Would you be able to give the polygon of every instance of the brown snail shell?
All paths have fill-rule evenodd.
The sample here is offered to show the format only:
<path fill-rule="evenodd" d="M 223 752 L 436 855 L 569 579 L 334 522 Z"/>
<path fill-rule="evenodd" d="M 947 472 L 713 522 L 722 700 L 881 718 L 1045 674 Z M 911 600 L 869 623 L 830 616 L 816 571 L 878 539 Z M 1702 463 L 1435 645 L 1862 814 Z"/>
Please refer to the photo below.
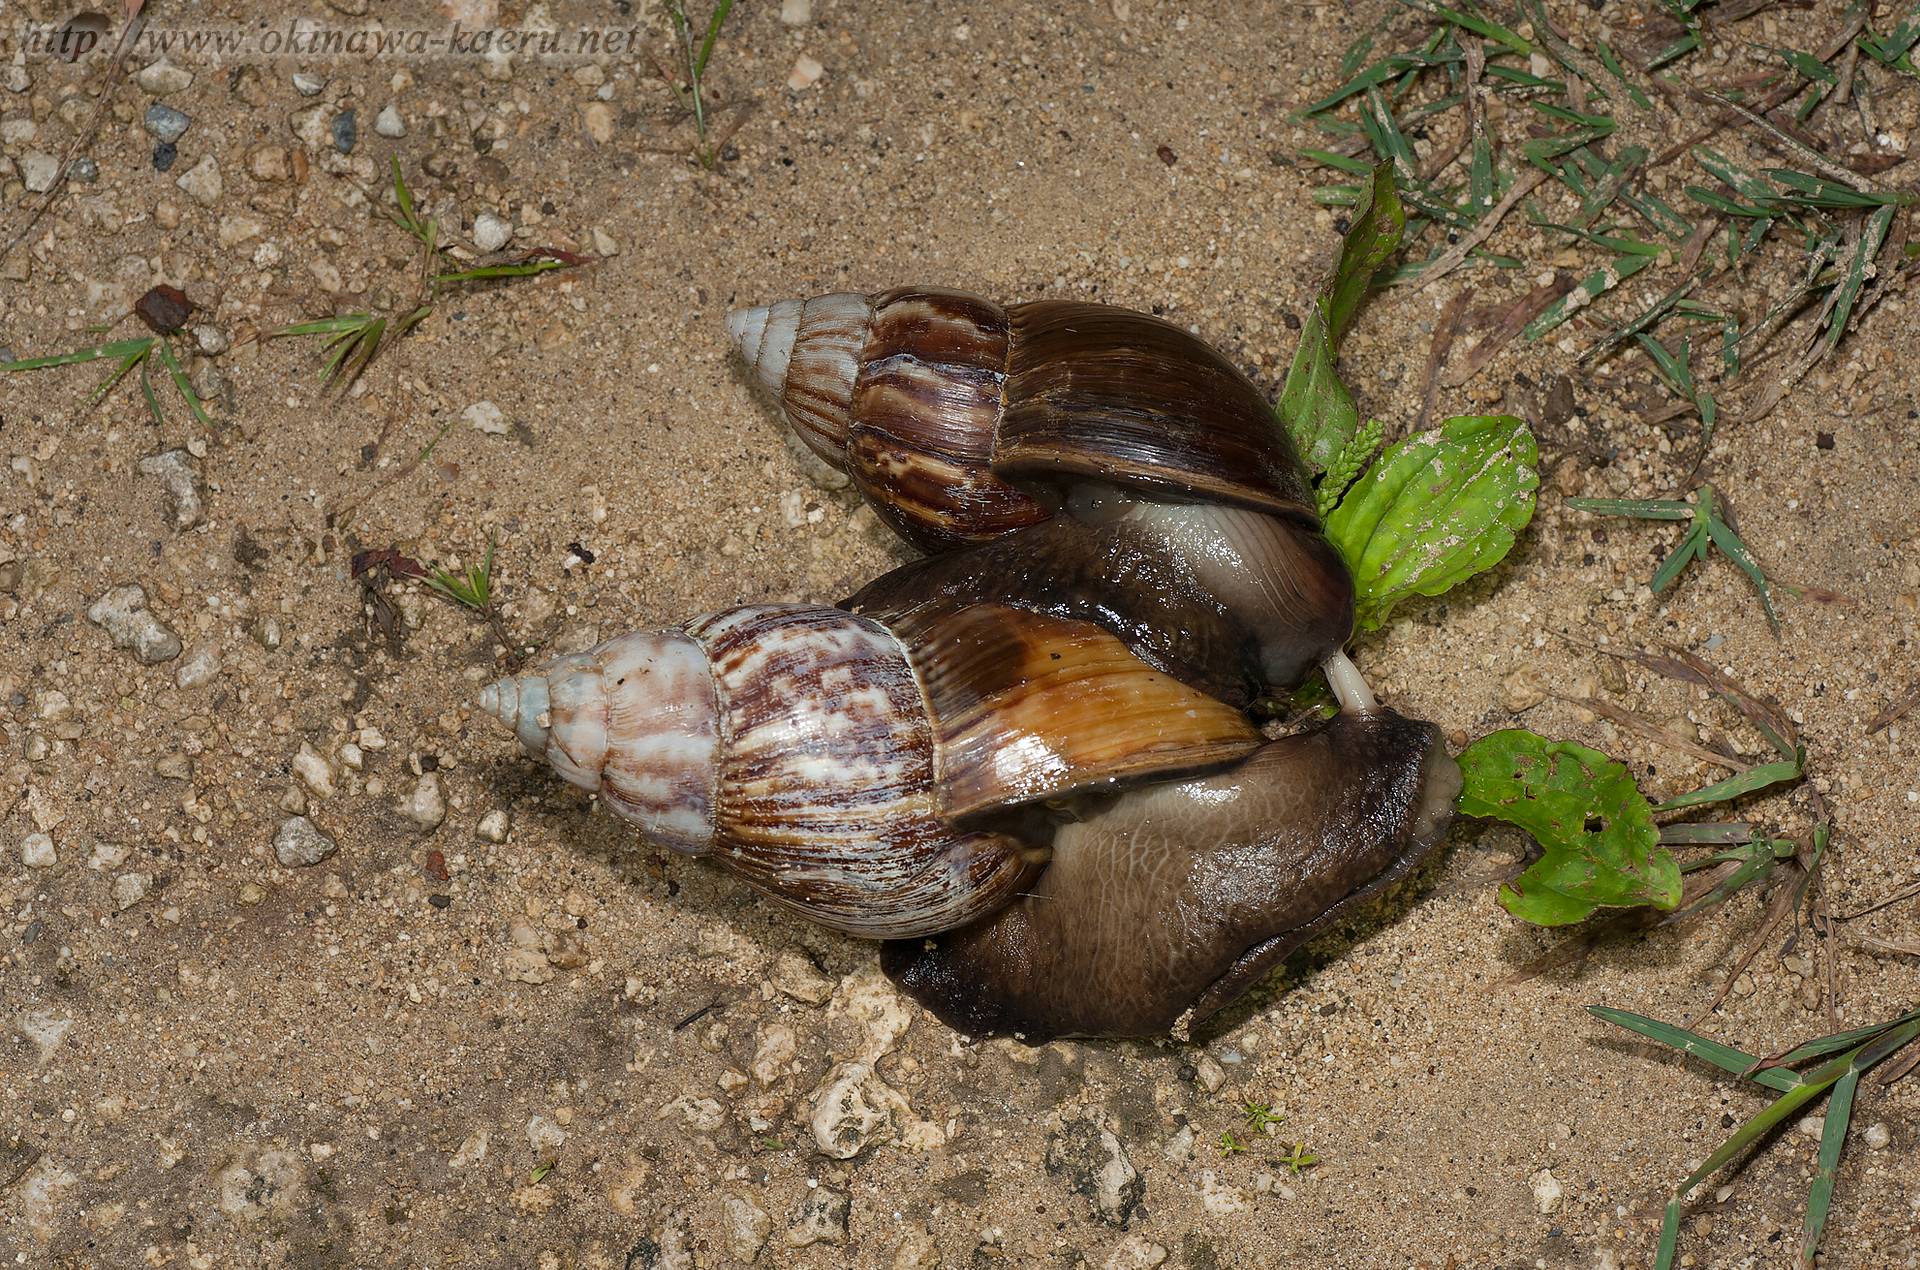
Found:
<path fill-rule="evenodd" d="M 893 938 L 952 929 L 1000 908 L 1032 881 L 1047 858 L 1050 825 L 996 823 L 1003 810 L 1174 773 L 1217 768 L 1252 753 L 1263 739 L 1242 714 L 1145 665 L 1100 627 L 996 604 L 917 612 L 896 632 L 872 619 L 817 605 L 755 605 L 708 615 L 677 631 L 631 633 L 484 689 L 479 702 L 567 780 L 596 793 L 651 840 L 686 854 L 704 855 L 813 921 L 855 934 Z"/>
<path fill-rule="evenodd" d="M 1149 314 L 1078 301 L 1039 301 L 1005 307 L 962 291 L 905 286 L 874 297 L 838 294 L 738 311 L 728 317 L 729 336 L 802 439 L 826 461 L 848 472 L 882 518 L 911 543 L 932 552 L 981 541 L 1048 519 L 1070 486 L 1090 479 L 1158 499 L 1241 506 L 1319 526 L 1305 469 L 1268 401 L 1238 369 L 1198 337 Z"/>

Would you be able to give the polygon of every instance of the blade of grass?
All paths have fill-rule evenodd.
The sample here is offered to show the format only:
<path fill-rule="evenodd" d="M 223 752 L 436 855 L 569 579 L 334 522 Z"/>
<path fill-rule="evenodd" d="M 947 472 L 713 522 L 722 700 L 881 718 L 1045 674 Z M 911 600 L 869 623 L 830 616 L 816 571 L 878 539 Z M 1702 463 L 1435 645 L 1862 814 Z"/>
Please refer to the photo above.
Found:
<path fill-rule="evenodd" d="M 142 358 L 140 362 L 139 383 L 144 397 L 158 425 L 164 426 L 166 421 L 150 382 L 148 359 Z"/>
<path fill-rule="evenodd" d="M 1614 1007 L 1588 1006 L 1588 1012 L 1605 1021 L 1707 1061 L 1736 1076 L 1750 1071 L 1758 1060 L 1756 1056 L 1709 1039 L 1689 1030 Z M 1779 1069 L 1761 1069 L 1747 1078 L 1774 1089 L 1785 1091 L 1800 1085 L 1800 1077 L 1795 1073 Z"/>
<path fill-rule="evenodd" d="M 1816 1172 L 1808 1194 L 1807 1209 L 1799 1251 L 1799 1262 L 1810 1270 L 1815 1263 L 1815 1253 L 1827 1222 L 1843 1144 L 1850 1123 L 1854 1098 L 1860 1075 L 1858 1070 L 1850 1070 L 1835 1083 L 1825 1116 Z"/>
<path fill-rule="evenodd" d="M 181 368 L 167 340 L 159 339 L 156 351 L 169 372 L 176 388 L 199 423 L 209 429 L 212 425 L 190 381 Z"/>
<path fill-rule="evenodd" d="M 1691 793 L 1677 796 L 1654 807 L 1656 814 L 1731 800 L 1773 785 L 1798 779 L 1802 774 L 1802 762 L 1797 760 L 1778 760 L 1756 766 Z"/>
<path fill-rule="evenodd" d="M 88 405 L 100 399 L 123 377 L 136 365 L 143 365 L 151 350 L 153 339 L 127 342 L 138 346 L 126 354 L 118 367 L 85 399 Z"/>
<path fill-rule="evenodd" d="M 142 355 L 152 343 L 152 336 L 138 339 L 115 342 L 60 355 L 25 359 L 0 363 L 0 372 L 20 371 L 83 363 L 107 357 L 128 357 Z M 124 367 L 116 375 L 124 372 Z"/>
<path fill-rule="evenodd" d="M 1623 257 L 1586 278 L 1525 328 L 1522 335 L 1530 341 L 1538 339 L 1565 321 L 1600 295 L 1655 261 L 1656 256 L 1638 254 Z"/>

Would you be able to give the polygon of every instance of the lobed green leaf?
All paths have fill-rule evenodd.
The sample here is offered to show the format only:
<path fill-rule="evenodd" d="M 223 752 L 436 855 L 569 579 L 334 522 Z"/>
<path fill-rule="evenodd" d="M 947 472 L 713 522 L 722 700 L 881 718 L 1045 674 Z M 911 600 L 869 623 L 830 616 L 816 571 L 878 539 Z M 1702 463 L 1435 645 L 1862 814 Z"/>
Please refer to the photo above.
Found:
<path fill-rule="evenodd" d="M 1498 900 L 1513 915 L 1540 925 L 1560 925 L 1583 919 L 1600 906 L 1650 905 L 1667 910 L 1677 906 L 1681 892 L 1680 872 L 1670 853 L 1661 848 L 1649 805 L 1624 766 L 1598 752 L 1572 742 L 1551 742 L 1526 730 L 1508 729 L 1481 739 L 1458 757 L 1465 784 L 1457 806 L 1464 814 L 1505 820 L 1530 832 L 1545 852 L 1513 885 L 1502 885 Z"/>
<path fill-rule="evenodd" d="M 1536 443 L 1525 422 L 1510 416 L 1462 416 L 1389 447 L 1356 482 L 1326 521 L 1326 532 L 1346 560 L 1356 579 L 1358 629 L 1367 630 L 1381 626 L 1397 602 L 1414 594 L 1438 595 L 1500 561 L 1532 517 L 1539 479 Z"/>

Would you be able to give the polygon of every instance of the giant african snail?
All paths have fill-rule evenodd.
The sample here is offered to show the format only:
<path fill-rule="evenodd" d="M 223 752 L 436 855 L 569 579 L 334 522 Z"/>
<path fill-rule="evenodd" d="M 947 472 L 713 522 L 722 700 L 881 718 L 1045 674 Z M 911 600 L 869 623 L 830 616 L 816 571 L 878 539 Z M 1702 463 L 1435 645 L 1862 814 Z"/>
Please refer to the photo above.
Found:
<path fill-rule="evenodd" d="M 1352 628 L 1352 584 L 1338 555 L 1319 535 L 1300 462 L 1257 390 L 1200 341 L 1156 319 L 1092 305 L 1044 303 L 1003 310 L 975 297 L 912 288 L 879 297 L 831 296 L 733 315 L 734 339 L 811 446 L 846 466 L 885 518 L 935 555 L 883 576 L 842 607 L 757 605 L 706 616 L 676 631 L 630 634 L 484 690 L 481 703 L 567 779 L 598 793 L 656 843 L 710 858 L 787 907 L 841 931 L 884 938 L 888 973 L 956 1028 L 978 1035 L 1138 1034 L 1217 1009 L 1338 913 L 1412 868 L 1445 832 L 1459 777 L 1434 728 L 1379 708 L 1339 649 Z M 1344 708 L 1328 728 L 1267 742 L 1238 709 L 1265 685 L 1291 686 L 1322 661 Z"/>

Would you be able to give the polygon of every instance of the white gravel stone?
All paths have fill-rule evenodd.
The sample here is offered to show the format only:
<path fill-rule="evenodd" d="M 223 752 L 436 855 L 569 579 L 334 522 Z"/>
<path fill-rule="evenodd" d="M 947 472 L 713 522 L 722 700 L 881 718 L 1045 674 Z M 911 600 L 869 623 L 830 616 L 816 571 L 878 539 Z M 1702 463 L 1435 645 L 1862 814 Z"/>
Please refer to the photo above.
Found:
<path fill-rule="evenodd" d="M 797 91 L 806 89 L 819 80 L 824 72 L 823 64 L 810 56 L 801 53 L 797 58 L 787 81 L 789 88 Z"/>
<path fill-rule="evenodd" d="M 1564 1189 L 1560 1181 L 1554 1177 L 1550 1169 L 1543 1169 L 1529 1176 L 1528 1182 L 1534 1197 L 1535 1206 L 1538 1212 L 1544 1215 L 1558 1211 L 1561 1205 L 1564 1193 Z"/>
<path fill-rule="evenodd" d="M 796 1248 L 822 1243 L 837 1246 L 844 1246 L 848 1240 L 847 1223 L 850 1201 L 848 1194 L 823 1186 L 809 1189 L 798 1211 L 789 1223 L 784 1240 L 789 1247 Z"/>
<path fill-rule="evenodd" d="M 1194 1066 L 1198 1083 L 1209 1095 L 1218 1093 L 1225 1081 L 1226 1074 L 1221 1064 L 1209 1053 L 1202 1052 L 1194 1061 Z"/>
<path fill-rule="evenodd" d="M 472 428 L 487 434 L 505 434 L 511 429 L 498 405 L 489 400 L 482 400 L 471 405 L 463 412 L 463 416 Z"/>
<path fill-rule="evenodd" d="M 1102 1265 L 1102 1270 L 1150 1270 L 1163 1264 L 1169 1256 L 1167 1249 L 1137 1232 L 1125 1236 L 1111 1251 Z"/>
<path fill-rule="evenodd" d="M 205 511 L 201 488 L 202 479 L 198 464 L 185 448 L 174 448 L 141 459 L 138 464 L 139 473 L 157 480 L 166 499 L 175 533 L 186 532 L 202 521 Z"/>
<path fill-rule="evenodd" d="M 59 861 L 54 841 L 50 834 L 42 832 L 27 835 L 21 840 L 20 849 L 22 863 L 29 868 L 47 869 L 55 867 Z"/>
<path fill-rule="evenodd" d="M 1864 1139 L 1868 1147 L 1875 1150 L 1882 1150 L 1889 1146 L 1891 1140 L 1890 1127 L 1882 1120 L 1870 1126 L 1864 1131 Z"/>
<path fill-rule="evenodd" d="M 299 95 L 305 97 L 317 96 L 324 91 L 328 83 L 326 76 L 303 72 L 294 74 L 291 78 L 294 88 Z"/>
<path fill-rule="evenodd" d="M 389 104 L 380 111 L 376 117 L 374 129 L 378 135 L 391 138 L 400 138 L 407 135 L 407 129 L 404 120 L 394 105 Z"/>
<path fill-rule="evenodd" d="M 740 1196 L 729 1196 L 722 1200 L 720 1218 L 723 1245 L 731 1256 L 742 1262 L 751 1262 L 757 1257 L 771 1230 L 771 1220 L 766 1211 L 748 1199 Z"/>
<path fill-rule="evenodd" d="M 151 96 L 162 97 L 183 91 L 191 86 L 194 81 L 193 73 L 162 60 L 139 71 L 135 78 L 140 88 Z"/>
<path fill-rule="evenodd" d="M 782 0 L 780 19 L 782 24 L 791 27 L 799 27 L 807 25 L 811 20 L 811 0 Z"/>
<path fill-rule="evenodd" d="M 841 1063 L 831 1068 L 799 1109 L 795 1121 L 810 1134 L 821 1153 L 835 1159 L 850 1159 L 869 1147 L 894 1140 L 895 1129 L 885 1086 L 866 1064 Z"/>
<path fill-rule="evenodd" d="M 476 217 L 473 229 L 473 242 L 483 253 L 497 252 L 511 240 L 513 229 L 511 222 L 493 212 L 483 212 Z"/>
<path fill-rule="evenodd" d="M 18 170 L 27 189 L 33 192 L 45 192 L 51 189 L 58 178 L 60 170 L 60 160 L 56 155 L 31 149 L 18 158 Z"/>
<path fill-rule="evenodd" d="M 175 182 L 178 187 L 202 206 L 211 206 L 218 202 L 223 192 L 223 183 L 219 165 L 212 155 L 208 155 Z"/>
<path fill-rule="evenodd" d="M 149 896 L 154 876 L 146 872 L 130 872 L 115 879 L 109 891 L 119 910 L 124 911 L 145 900 Z"/>
<path fill-rule="evenodd" d="M 536 1154 L 544 1154 L 559 1149 L 567 1140 L 567 1132 L 553 1119 L 544 1115 L 534 1115 L 528 1121 L 526 1132 L 529 1143 Z"/>
<path fill-rule="evenodd" d="M 893 1050 L 910 1025 L 912 1016 L 905 1003 L 880 970 L 876 961 L 842 978 L 827 1009 L 828 1052 L 835 1060 L 871 1066 Z"/>
<path fill-rule="evenodd" d="M 291 868 L 312 866 L 321 862 L 336 852 L 338 848 L 333 839 L 323 833 L 304 816 L 295 816 L 282 823 L 272 842 L 276 856 L 283 866 Z"/>
<path fill-rule="evenodd" d="M 1117 1136 L 1102 1124 L 1086 1120 L 1069 1122 L 1049 1142 L 1046 1155 L 1048 1172 L 1065 1175 L 1074 1189 L 1086 1196 L 1109 1226 L 1124 1226 L 1132 1209 L 1145 1199 L 1145 1185 Z"/>
<path fill-rule="evenodd" d="M 87 618 L 107 633 L 116 647 L 132 650 L 137 660 L 146 665 L 154 665 L 169 661 L 181 654 L 182 646 L 179 636 L 155 616 L 147 607 L 146 593 L 140 584 L 130 583 L 111 588 L 87 609 Z"/>
<path fill-rule="evenodd" d="M 334 772 L 330 763 L 308 743 L 303 742 L 300 750 L 291 760 L 292 769 L 314 796 L 323 799 L 331 797 L 335 789 Z"/>
<path fill-rule="evenodd" d="M 618 256 L 622 250 L 622 245 L 602 227 L 596 225 L 591 232 L 595 252 L 602 256 L 609 257 Z"/>
<path fill-rule="evenodd" d="M 214 324 L 199 324 L 192 329 L 196 342 L 202 352 L 210 356 L 217 356 L 225 353 L 231 349 L 231 338 L 223 328 Z"/>
<path fill-rule="evenodd" d="M 222 249 L 231 249 L 243 243 L 259 238 L 264 231 L 265 226 L 258 218 L 246 215 L 222 216 L 217 233 L 217 240 Z"/>
<path fill-rule="evenodd" d="M 605 144 L 612 141 L 616 129 L 612 109 L 603 101 L 593 101 L 581 109 L 582 127 L 589 139 L 597 144 Z"/>
<path fill-rule="evenodd" d="M 835 988 L 834 981 L 823 974 L 803 949 L 790 945 L 780 951 L 769 970 L 768 978 L 775 988 L 787 995 L 811 1005 L 825 1004 L 832 996 Z"/>
<path fill-rule="evenodd" d="M 494 809 L 482 816 L 476 826 L 475 835 L 477 839 L 492 843 L 502 843 L 506 841 L 511 825 L 509 813 L 503 809 Z"/>
<path fill-rule="evenodd" d="M 292 112 L 288 117 L 289 127 L 298 140 L 310 150 L 319 150 L 332 147 L 332 107 L 324 103 Z"/>
<path fill-rule="evenodd" d="M 431 831 L 444 822 L 447 813 L 438 772 L 428 772 L 421 776 L 412 792 L 400 802 L 400 811 L 423 829 Z"/>

